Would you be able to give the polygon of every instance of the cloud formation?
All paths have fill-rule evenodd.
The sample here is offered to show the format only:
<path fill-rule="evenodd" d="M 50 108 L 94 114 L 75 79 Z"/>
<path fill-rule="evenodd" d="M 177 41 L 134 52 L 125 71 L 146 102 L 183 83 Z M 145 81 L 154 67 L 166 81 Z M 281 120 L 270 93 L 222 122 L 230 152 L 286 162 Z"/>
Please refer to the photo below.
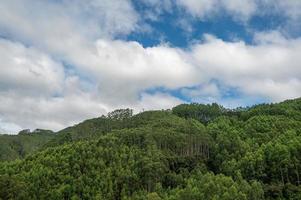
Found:
<path fill-rule="evenodd" d="M 288 40 L 281 36 L 275 37 L 275 33 L 262 33 L 257 36 L 258 43 L 255 45 L 246 45 L 243 41 L 233 42 L 226 42 L 208 35 L 204 43 L 193 46 L 192 50 L 192 54 L 195 61 L 195 65 L 210 79 L 215 79 L 227 86 L 237 88 L 243 93 L 247 95 L 258 95 L 276 101 L 280 101 L 289 98 L 294 98 L 300 96 L 301 89 L 300 85 L 301 70 L 299 66 L 301 53 L 301 39 L 296 39 Z"/>
<path fill-rule="evenodd" d="M 203 19 L 204 18 L 208 18 L 218 16 L 220 12 L 226 12 L 230 13 L 234 16 L 241 20 L 248 20 L 251 16 L 255 14 L 257 5 L 255 1 L 253 0 L 252 1 L 248 0 L 177 0 L 177 4 L 179 7 L 183 7 L 188 13 L 195 17 Z"/>
<path fill-rule="evenodd" d="M 117 108 L 132 107 L 137 112 L 147 109 L 156 109 L 169 108 L 188 99 L 207 103 L 216 101 L 231 106 L 235 103 L 243 106 L 245 96 L 268 99 L 270 101 L 279 101 L 289 98 L 299 97 L 301 93 L 301 38 L 286 38 L 280 30 L 255 33 L 253 44 L 248 44 L 240 39 L 233 41 L 224 41 L 212 35 L 204 35 L 202 39 L 183 49 L 164 43 L 151 47 L 145 47 L 138 42 L 121 40 L 119 36 L 125 36 L 136 31 L 144 32 L 144 18 L 135 10 L 131 1 L 89 0 L 84 3 L 80 0 L 66 1 L 41 1 L 26 0 L 21 2 L 16 0 L 5 0 L 0 2 L 0 33 L 3 37 L 0 42 L 0 128 L 9 131 L 16 131 L 22 128 L 43 128 L 57 130 L 76 123 L 84 119 L 99 116 Z M 179 6 L 199 19 L 214 16 L 221 9 L 247 20 L 258 12 L 258 6 L 264 6 L 255 1 L 227 1 L 219 0 L 213 1 L 177 0 L 177 5 L 172 5 L 171 1 L 144 1 L 152 10 L 148 17 L 155 21 L 162 12 L 169 12 L 175 6 Z M 301 14 L 294 8 L 300 5 L 294 1 L 279 2 L 273 12 L 280 12 L 284 9 L 287 16 L 293 20 L 298 19 Z M 236 99 L 235 96 L 225 100 L 224 96 L 232 89 L 239 93 L 242 99 Z M 169 91 L 178 91 L 184 98 L 173 95 Z M 271 6 L 270 0 L 263 1 L 266 7 Z M 155 89 L 152 93 L 146 92 L 150 89 Z M 164 87 L 164 91 L 155 90 Z M 286 10 L 296 10 L 291 13 Z"/>
<path fill-rule="evenodd" d="M 238 19 L 245 21 L 256 15 L 267 15 L 280 14 L 284 15 L 292 20 L 296 20 L 300 19 L 301 15 L 301 2 L 297 0 L 288 0 L 284 1 L 280 0 L 177 0 L 177 5 L 183 8 L 190 14 L 195 17 L 201 18 L 212 17 L 220 14 L 224 12 L 228 13 Z"/>

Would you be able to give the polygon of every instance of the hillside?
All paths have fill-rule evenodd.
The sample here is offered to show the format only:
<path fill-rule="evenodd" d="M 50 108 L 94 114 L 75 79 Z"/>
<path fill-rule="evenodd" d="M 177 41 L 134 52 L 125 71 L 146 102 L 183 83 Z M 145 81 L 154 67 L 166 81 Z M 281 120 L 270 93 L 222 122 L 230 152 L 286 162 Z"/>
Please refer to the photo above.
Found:
<path fill-rule="evenodd" d="M 130 109 L 112 111 L 106 116 L 88 120 L 74 126 L 55 133 L 41 134 L 33 134 L 13 136 L 0 136 L 1 147 L 9 146 L 14 141 L 22 141 L 20 145 L 26 149 L 21 155 L 29 154 L 24 159 L 0 163 L 0 199 L 138 199 L 166 199 L 170 200 L 183 199 L 223 199 L 227 200 L 242 199 L 258 200 L 263 199 L 301 199 L 300 177 L 301 173 L 301 99 L 295 99 L 276 104 L 264 104 L 248 108 L 226 109 L 216 104 L 207 105 L 197 104 L 178 105 L 171 110 L 161 111 L 149 111 L 133 115 Z M 21 156 L 13 156 L 15 152 L 1 149 L 2 160 L 11 160 Z"/>
<path fill-rule="evenodd" d="M 0 161 L 3 160 L 14 160 L 20 158 L 24 158 L 25 156 L 26 155 L 34 152 L 42 147 L 48 142 L 56 136 L 52 131 L 44 130 L 37 130 L 33 132 L 22 131 L 17 135 L 0 135 Z"/>

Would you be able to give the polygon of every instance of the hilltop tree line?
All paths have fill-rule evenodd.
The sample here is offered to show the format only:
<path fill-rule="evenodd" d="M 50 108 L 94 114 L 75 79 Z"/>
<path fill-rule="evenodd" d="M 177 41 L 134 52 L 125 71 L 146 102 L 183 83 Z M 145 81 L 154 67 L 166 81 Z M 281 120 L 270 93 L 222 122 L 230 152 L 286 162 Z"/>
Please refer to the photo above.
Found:
<path fill-rule="evenodd" d="M 10 156 L 3 157 L 0 166 L 0 199 L 87 199 L 138 200 L 142 199 L 157 200 L 163 199 L 170 200 L 258 200 L 263 199 L 272 200 L 284 199 L 297 200 L 301 198 L 301 98 L 276 104 L 263 104 L 248 108 L 226 109 L 217 104 L 183 104 L 175 107 L 171 110 L 159 111 L 148 111 L 134 115 L 131 109 L 120 109 L 112 112 L 105 116 L 85 121 L 77 125 L 52 134 L 52 138 L 45 140 L 40 144 L 32 143 L 33 148 L 14 161 Z M 3 140 L 0 135 L 0 141 L 7 145 L 7 140 Z M 19 139 L 20 146 L 25 144 L 23 140 Z M 24 133 L 15 137 L 23 137 Z"/>

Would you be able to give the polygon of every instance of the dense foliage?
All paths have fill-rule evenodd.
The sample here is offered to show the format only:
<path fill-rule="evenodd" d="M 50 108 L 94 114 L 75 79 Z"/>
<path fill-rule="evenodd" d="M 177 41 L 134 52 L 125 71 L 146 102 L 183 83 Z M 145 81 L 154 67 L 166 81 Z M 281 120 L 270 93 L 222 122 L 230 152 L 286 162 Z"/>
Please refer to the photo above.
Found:
<path fill-rule="evenodd" d="M 167 111 L 148 111 L 133 116 L 131 109 L 117 110 L 99 118 L 88 120 L 75 126 L 63 130 L 55 134 L 45 143 L 37 145 L 32 142 L 32 147 L 39 150 L 27 155 L 24 159 L 0 163 L 0 199 L 95 199 L 138 200 L 142 199 L 191 200 L 220 200 L 301 199 L 301 99 L 297 99 L 275 104 L 260 105 L 249 108 L 241 108 L 230 110 L 216 104 L 207 105 L 197 104 L 184 104 Z M 0 140 L 1 144 L 8 144 L 1 136 Z"/>
<path fill-rule="evenodd" d="M 18 135 L 0 135 L 0 161 L 5 160 L 14 160 L 18 158 L 23 158 L 28 154 L 32 153 L 37 150 L 38 150 L 56 136 L 52 131 L 46 130 L 37 129 L 36 131 L 30 132 L 29 130 L 25 130 L 21 131 Z"/>

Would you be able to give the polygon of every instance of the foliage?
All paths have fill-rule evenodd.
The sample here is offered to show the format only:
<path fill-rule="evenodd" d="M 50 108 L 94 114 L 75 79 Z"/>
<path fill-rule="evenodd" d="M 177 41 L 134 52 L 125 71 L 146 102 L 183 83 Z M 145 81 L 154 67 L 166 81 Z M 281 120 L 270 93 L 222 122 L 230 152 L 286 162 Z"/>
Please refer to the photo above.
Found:
<path fill-rule="evenodd" d="M 0 136 L 0 150 L 3 161 L 26 157 L 24 159 L 0 163 L 0 199 L 80 199 L 145 200 L 174 200 L 178 199 L 205 200 L 236 200 L 285 199 L 296 200 L 301 199 L 301 99 L 295 99 L 276 104 L 267 104 L 246 108 L 241 108 L 230 110 L 216 104 L 207 105 L 197 104 L 184 104 L 167 111 L 149 111 L 133 115 L 131 109 L 119 109 L 104 116 L 86 121 L 58 132 L 44 135 L 23 132 L 17 136 Z"/>
<path fill-rule="evenodd" d="M 25 156 L 26 155 L 34 152 L 41 148 L 41 147 L 47 143 L 56 136 L 52 131 L 36 129 L 34 132 L 22 131 L 17 135 L 0 135 L 0 161 L 3 160 L 14 160 L 20 158 L 24 158 Z"/>

